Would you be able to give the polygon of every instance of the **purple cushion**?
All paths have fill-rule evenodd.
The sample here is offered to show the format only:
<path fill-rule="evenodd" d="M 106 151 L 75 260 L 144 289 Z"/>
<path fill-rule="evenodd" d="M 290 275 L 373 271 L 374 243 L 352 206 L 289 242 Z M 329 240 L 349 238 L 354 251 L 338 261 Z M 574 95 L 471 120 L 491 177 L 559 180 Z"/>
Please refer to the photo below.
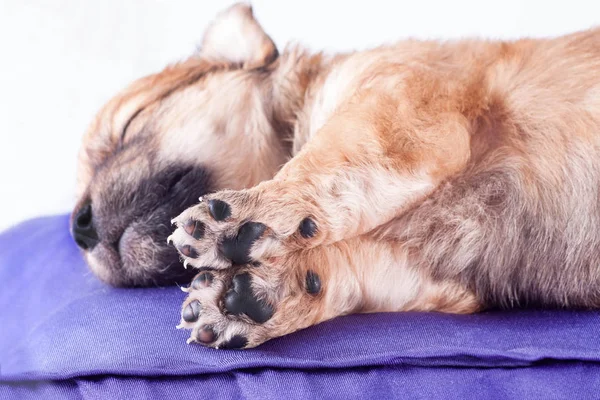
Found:
<path fill-rule="evenodd" d="M 402 378 L 398 371 L 408 368 L 437 367 L 426 370 L 448 379 L 453 367 L 513 367 L 558 365 L 564 369 L 571 365 L 594 369 L 597 378 L 600 359 L 600 312 L 523 311 L 506 313 L 497 312 L 466 316 L 431 313 L 409 313 L 358 315 L 339 318 L 270 342 L 251 350 L 215 350 L 185 343 L 188 333 L 174 329 L 179 321 L 179 306 L 186 295 L 177 288 L 117 289 L 102 284 L 89 272 L 69 235 L 67 215 L 28 221 L 0 235 L 0 382 L 12 382 L 13 390 L 19 390 L 30 381 L 61 380 L 66 387 L 83 377 L 101 376 L 105 385 L 107 375 L 132 380 L 159 377 L 175 381 L 189 375 L 195 382 L 218 376 L 226 381 L 232 372 L 252 371 L 254 378 L 262 374 L 288 373 L 287 379 L 293 381 L 295 374 L 322 374 L 328 369 L 343 376 L 348 390 L 358 384 L 352 375 L 362 371 L 378 371 Z M 556 380 L 549 372 L 547 385 L 564 384 L 565 390 L 572 390 L 573 380 Z M 600 379 L 586 382 L 586 387 L 599 389 Z M 391 386 L 377 390 L 395 390 Z M 554 374 L 567 377 L 569 373 Z M 355 387 L 352 393 L 361 392 Z M 456 373 L 466 373 L 461 368 Z"/>
<path fill-rule="evenodd" d="M 313 370 L 284 370 L 280 369 L 240 370 L 230 373 L 213 375 L 207 374 L 178 378 L 148 378 L 113 376 L 85 377 L 53 382 L 22 382 L 0 385 L 0 399 L 96 399 L 100 400 L 115 399 L 224 399 L 290 400 L 325 399 L 448 399 L 491 399 L 528 399 L 597 399 L 600 388 L 600 367 L 581 363 L 541 365 L 532 368 L 456 368 L 448 367 L 428 368 L 399 365 L 386 367 L 370 368 Z"/>

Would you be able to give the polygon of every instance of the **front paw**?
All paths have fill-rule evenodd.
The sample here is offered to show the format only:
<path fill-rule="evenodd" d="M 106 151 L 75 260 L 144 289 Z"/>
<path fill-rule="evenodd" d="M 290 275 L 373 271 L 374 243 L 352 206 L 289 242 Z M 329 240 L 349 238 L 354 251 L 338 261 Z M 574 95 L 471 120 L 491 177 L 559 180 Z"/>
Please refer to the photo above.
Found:
<path fill-rule="evenodd" d="M 197 268 L 208 266 L 214 269 L 224 269 L 232 266 L 261 262 L 269 257 L 280 256 L 297 249 L 316 245 L 320 230 L 315 216 L 316 210 L 305 203 L 286 196 L 279 196 L 277 192 L 261 189 L 253 189 L 242 191 L 224 191 L 206 197 L 199 204 L 188 209 L 172 221 L 178 226 L 169 240 L 173 242 L 183 259 L 186 267 L 190 265 Z"/>
<path fill-rule="evenodd" d="M 285 262 L 277 265 L 250 265 L 224 270 L 212 270 L 206 269 L 200 272 L 189 287 L 184 289 L 189 295 L 182 307 L 180 328 L 192 329 L 188 342 L 196 342 L 211 347 L 223 349 L 233 349 L 254 347 L 272 338 L 284 335 L 317 323 L 326 313 L 323 309 L 324 294 L 327 289 L 322 272 L 311 269 L 305 269 Z"/>

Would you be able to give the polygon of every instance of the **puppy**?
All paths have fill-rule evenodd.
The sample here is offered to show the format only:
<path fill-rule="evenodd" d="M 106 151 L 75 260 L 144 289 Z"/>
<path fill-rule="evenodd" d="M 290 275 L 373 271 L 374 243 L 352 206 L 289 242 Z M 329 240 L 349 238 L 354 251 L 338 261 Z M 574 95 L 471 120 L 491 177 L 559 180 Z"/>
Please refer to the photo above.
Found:
<path fill-rule="evenodd" d="M 351 313 L 412 310 L 469 313 L 484 309 L 528 306 L 594 308 L 600 306 L 599 219 L 600 73 L 600 29 L 554 39 L 501 42 L 470 40 L 447 42 L 406 41 L 364 52 L 328 56 L 292 47 L 280 54 L 245 4 L 238 4 L 220 14 L 206 31 L 199 54 L 158 74 L 139 81 L 108 103 L 87 133 L 80 159 L 79 199 L 71 228 L 93 271 L 102 279 L 114 285 L 143 285 L 185 280 L 196 271 L 182 309 L 180 327 L 192 330 L 189 341 L 219 348 L 246 348 L 337 316 Z M 165 245 L 171 215 L 176 228 L 168 240 L 180 253 L 184 269 Z"/>

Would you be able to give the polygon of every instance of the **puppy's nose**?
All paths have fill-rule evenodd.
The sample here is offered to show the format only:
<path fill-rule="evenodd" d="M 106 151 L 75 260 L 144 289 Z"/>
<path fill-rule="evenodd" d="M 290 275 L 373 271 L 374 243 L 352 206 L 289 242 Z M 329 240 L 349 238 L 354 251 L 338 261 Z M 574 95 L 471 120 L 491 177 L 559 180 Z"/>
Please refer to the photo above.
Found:
<path fill-rule="evenodd" d="M 92 209 L 90 202 L 79 209 L 74 217 L 72 229 L 74 239 L 78 246 L 85 250 L 92 250 L 99 242 L 99 237 L 93 224 Z"/>

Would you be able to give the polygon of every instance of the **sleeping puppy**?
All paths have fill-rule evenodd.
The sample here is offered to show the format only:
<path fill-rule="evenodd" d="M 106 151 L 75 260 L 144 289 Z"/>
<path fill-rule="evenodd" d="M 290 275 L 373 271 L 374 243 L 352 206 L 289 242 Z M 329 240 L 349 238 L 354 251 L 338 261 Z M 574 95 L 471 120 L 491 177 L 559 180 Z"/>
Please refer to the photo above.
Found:
<path fill-rule="evenodd" d="M 114 285 L 167 284 L 193 278 L 182 310 L 180 327 L 193 330 L 189 341 L 219 348 L 244 348 L 349 313 L 412 310 L 469 313 L 488 308 L 537 307 L 599 308 L 600 304 L 599 204 L 600 167 L 600 29 L 554 39 L 499 42 L 473 40 L 446 42 L 407 41 L 363 52 L 328 56 L 292 47 L 280 54 L 245 4 L 238 4 L 220 14 L 206 32 L 198 55 L 137 82 L 113 99 L 100 113 L 86 135 L 80 157 L 79 201 L 72 218 L 72 231 L 92 270 L 103 280 Z M 178 251 L 184 267 L 167 241 Z"/>

